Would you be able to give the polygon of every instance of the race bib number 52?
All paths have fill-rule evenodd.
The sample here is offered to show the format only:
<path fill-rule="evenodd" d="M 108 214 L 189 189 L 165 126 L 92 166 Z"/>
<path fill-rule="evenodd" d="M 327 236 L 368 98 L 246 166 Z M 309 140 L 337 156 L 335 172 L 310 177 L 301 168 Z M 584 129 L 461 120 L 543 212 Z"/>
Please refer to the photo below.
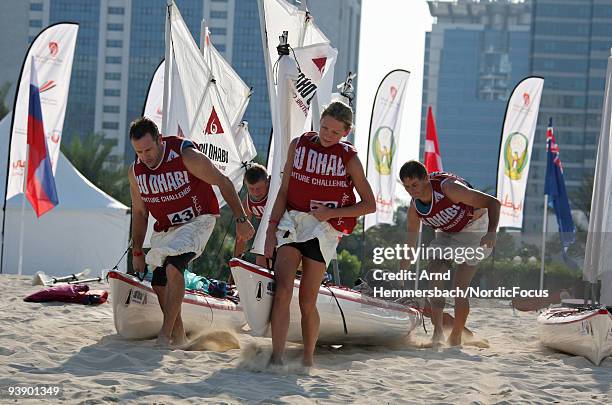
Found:
<path fill-rule="evenodd" d="M 170 221 L 172 225 L 176 225 L 188 222 L 189 221 L 195 217 L 194 213 L 192 208 L 191 207 L 184 210 L 170 214 L 166 215 Z"/>
<path fill-rule="evenodd" d="M 325 201 L 315 200 L 311 200 L 310 203 L 310 210 L 311 210 L 319 208 L 314 204 L 321 204 L 326 206 L 329 208 L 333 209 L 337 207 L 337 202 L 335 201 Z"/>

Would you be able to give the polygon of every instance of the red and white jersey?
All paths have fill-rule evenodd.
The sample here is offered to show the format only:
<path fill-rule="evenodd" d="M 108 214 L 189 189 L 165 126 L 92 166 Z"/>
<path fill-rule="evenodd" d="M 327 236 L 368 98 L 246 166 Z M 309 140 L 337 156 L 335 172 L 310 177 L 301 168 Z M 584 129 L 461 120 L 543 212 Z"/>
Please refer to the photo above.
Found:
<path fill-rule="evenodd" d="M 189 172 L 183 162 L 181 155 L 183 149 L 189 147 L 199 148 L 198 144 L 190 140 L 175 136 L 163 136 L 163 158 L 157 167 L 151 169 L 138 159 L 133 165 L 133 169 L 140 195 L 148 210 L 155 219 L 154 230 L 158 232 L 165 231 L 174 226 L 183 224 L 198 216 L 205 214 L 219 215 L 219 205 L 211 185 L 203 181 Z"/>
<path fill-rule="evenodd" d="M 356 201 L 353 183 L 346 171 L 346 165 L 357 153 L 353 145 L 347 142 L 342 142 L 329 147 L 324 147 L 317 142 L 318 136 L 317 132 L 309 132 L 302 135 L 297 142 L 293 166 L 289 183 L 287 202 L 288 209 L 304 212 L 310 212 L 314 203 L 320 203 L 332 208 L 337 208 L 354 205 Z M 351 233 L 356 223 L 356 218 L 352 217 L 333 218 L 328 221 L 335 229 L 346 234 Z"/>
<path fill-rule="evenodd" d="M 427 212 L 422 212 L 423 208 L 422 203 L 414 201 L 411 203 L 415 205 L 417 214 L 423 223 L 441 231 L 452 233 L 461 231 L 469 222 L 473 216 L 474 208 L 463 203 L 455 203 L 448 198 L 442 190 L 442 184 L 447 181 L 457 180 L 469 186 L 469 183 L 463 179 L 450 173 L 440 172 L 429 173 L 429 179 L 432 189 L 432 200 Z"/>
<path fill-rule="evenodd" d="M 267 201 L 268 196 L 266 195 L 265 197 L 258 201 L 253 201 L 250 196 L 247 196 L 247 206 L 249 210 L 256 219 L 261 220 L 262 217 L 264 212 Z"/>

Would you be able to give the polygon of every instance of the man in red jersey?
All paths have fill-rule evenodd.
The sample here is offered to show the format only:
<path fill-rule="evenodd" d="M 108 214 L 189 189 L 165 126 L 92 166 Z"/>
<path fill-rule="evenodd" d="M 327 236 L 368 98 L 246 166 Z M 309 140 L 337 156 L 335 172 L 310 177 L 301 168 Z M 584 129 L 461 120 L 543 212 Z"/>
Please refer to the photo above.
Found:
<path fill-rule="evenodd" d="M 243 207 L 250 221 L 253 217 L 259 221 L 262 217 L 268 200 L 269 183 L 269 176 L 265 167 L 262 165 L 254 163 L 246 170 L 244 180 L 247 190 L 247 196 L 242 202 Z M 234 256 L 238 257 L 245 252 L 247 242 L 243 239 L 236 239 L 234 250 Z M 261 255 L 256 255 L 256 264 L 266 268 L 266 258 Z"/>
<path fill-rule="evenodd" d="M 454 284 L 453 289 L 458 288 L 464 291 L 468 288 L 475 272 L 477 263 L 489 256 L 495 244 L 501 204 L 498 199 L 474 189 L 464 180 L 450 173 L 438 172 L 428 174 L 424 165 L 417 161 L 409 161 L 400 168 L 400 179 L 412 199 L 408 214 L 408 248 L 416 248 L 419 231 L 419 221 L 436 229 L 436 237 L 428 247 L 428 252 L 433 252 L 434 257 L 430 257 L 429 274 L 439 274 L 448 269 L 453 261 L 459 265 L 454 275 Z M 455 297 L 455 318 L 452 330 L 447 343 L 452 346 L 460 345 L 464 328 L 469 312 L 469 301 L 467 297 Z M 437 344 L 444 339 L 443 324 L 443 311 L 445 304 L 445 298 L 431 298 L 432 322 L 434 326 L 433 343 Z M 430 276 L 429 288 L 441 290 L 443 286 L 443 280 Z"/>
<path fill-rule="evenodd" d="M 211 234 L 219 212 L 219 205 L 211 185 L 216 185 L 236 218 L 236 238 L 248 240 L 253 236 L 254 230 L 246 215 L 230 179 L 223 175 L 199 149 L 199 145 L 187 139 L 175 136 L 161 136 L 154 122 L 144 117 L 136 120 L 130 125 L 130 140 L 138 158 L 128 171 L 132 204 L 132 249 L 134 270 L 142 273 L 145 269 L 145 262 L 155 268 L 151 284 L 157 295 L 164 317 L 164 321 L 156 342 L 159 346 L 180 345 L 186 342 L 181 316 L 181 307 L 184 294 L 184 271 L 188 263 L 202 253 Z M 151 248 L 145 257 L 142 248 L 146 233 L 149 213 L 155 218 L 154 232 L 151 238 Z"/>

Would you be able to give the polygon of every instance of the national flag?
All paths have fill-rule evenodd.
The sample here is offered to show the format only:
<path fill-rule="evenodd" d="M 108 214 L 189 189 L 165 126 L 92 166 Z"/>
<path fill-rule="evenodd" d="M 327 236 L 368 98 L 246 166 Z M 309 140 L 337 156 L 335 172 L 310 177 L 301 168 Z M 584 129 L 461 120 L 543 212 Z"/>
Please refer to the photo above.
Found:
<path fill-rule="evenodd" d="M 549 195 L 549 200 L 554 209 L 557 220 L 561 240 L 565 253 L 570 245 L 575 241 L 575 235 L 576 229 L 572 218 L 570 206 L 565 185 L 562 165 L 559 155 L 559 147 L 556 142 L 552 125 L 552 118 L 550 118 L 549 124 L 546 135 L 547 141 L 547 164 L 545 180 L 545 194 Z"/>
<path fill-rule="evenodd" d="M 434 119 L 431 106 L 429 106 L 427 115 L 426 138 L 424 154 L 424 163 L 427 169 L 428 173 L 444 171 L 443 170 L 442 162 Z"/>
<path fill-rule="evenodd" d="M 34 57 L 31 58 L 31 76 L 29 98 L 29 106 L 27 140 L 28 147 L 26 191 L 26 195 L 38 217 L 52 209 L 58 204 L 58 200 L 49 152 L 48 151 L 43 122 L 40 95 Z"/>

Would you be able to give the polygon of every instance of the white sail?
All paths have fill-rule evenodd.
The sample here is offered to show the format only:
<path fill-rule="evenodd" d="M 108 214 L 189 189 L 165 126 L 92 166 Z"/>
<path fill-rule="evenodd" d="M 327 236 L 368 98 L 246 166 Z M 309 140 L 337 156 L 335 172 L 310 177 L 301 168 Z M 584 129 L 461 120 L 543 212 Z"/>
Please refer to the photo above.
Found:
<path fill-rule="evenodd" d="M 259 0 L 260 22 L 262 29 L 262 42 L 266 61 L 269 95 L 273 129 L 273 139 L 268 158 L 268 168 L 271 178 L 268 200 L 272 202 L 267 205 L 253 244 L 253 252 L 263 254 L 267 224 L 282 178 L 282 170 L 291 140 L 309 130 L 314 121 L 318 123 L 319 108 L 330 101 L 333 84 L 333 69 L 337 56 L 337 50 L 331 47 L 330 42 L 314 23 L 308 13 L 282 0 Z M 289 54 L 279 58 L 277 47 L 279 40 L 284 31 L 288 32 L 288 43 L 293 49 Z M 274 75 L 274 64 L 277 64 L 276 79 Z M 313 115 L 318 118 L 313 120 Z"/>
<path fill-rule="evenodd" d="M 202 52 L 207 63 L 212 71 L 213 76 L 216 80 L 222 102 L 228 114 L 228 118 L 233 126 L 239 125 L 246 110 L 251 94 L 251 90 L 217 50 L 212 43 L 209 31 L 205 29 Z"/>
<path fill-rule="evenodd" d="M 256 155 L 246 123 L 240 123 L 250 97 L 250 90 L 211 44 L 210 40 L 201 52 L 190 33 L 176 5 L 172 3 L 169 7 L 169 26 L 167 44 L 167 60 L 158 70 L 169 72 L 169 79 L 163 86 L 158 83 L 150 85 L 150 91 L 165 89 L 167 96 L 162 95 L 163 104 L 168 112 L 163 111 L 163 127 L 168 135 L 180 135 L 191 139 L 203 145 L 204 152 L 221 172 L 231 179 L 237 192 L 241 189 L 244 173 L 244 163 L 251 161 Z M 159 103 L 159 97 L 150 93 L 146 100 Z M 219 191 L 215 186 L 215 191 L 221 205 L 225 204 Z M 154 80 L 163 80 L 165 74 L 155 74 Z M 157 111 L 157 107 L 146 106 L 145 111 Z"/>

